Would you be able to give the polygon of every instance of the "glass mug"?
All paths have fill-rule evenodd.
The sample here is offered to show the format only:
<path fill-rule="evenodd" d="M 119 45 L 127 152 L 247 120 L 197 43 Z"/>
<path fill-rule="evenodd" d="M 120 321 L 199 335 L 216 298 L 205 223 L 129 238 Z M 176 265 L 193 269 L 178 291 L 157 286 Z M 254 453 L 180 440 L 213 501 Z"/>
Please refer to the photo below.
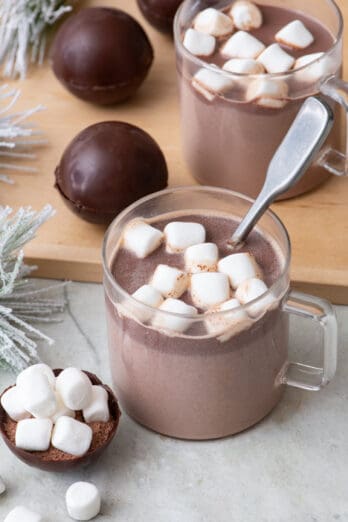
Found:
<path fill-rule="evenodd" d="M 209 187 L 185 187 L 158 192 L 140 200 L 122 212 L 111 224 L 104 239 L 103 253 L 104 286 L 106 302 L 110 362 L 114 386 L 122 407 L 133 419 L 154 431 L 173 437 L 195 440 L 216 439 L 237 433 L 257 423 L 271 411 L 282 398 L 286 385 L 309 390 L 319 390 L 333 378 L 336 369 L 337 325 L 334 311 L 329 303 L 316 297 L 289 290 L 290 244 L 286 229 L 273 212 L 268 211 L 258 224 L 259 231 L 272 241 L 280 255 L 281 269 L 279 277 L 267 293 L 243 307 L 225 312 L 200 314 L 192 317 L 161 311 L 138 302 L 119 285 L 112 274 L 112 262 L 126 223 L 136 218 L 150 219 L 168 212 L 187 213 L 224 213 L 239 219 L 244 216 L 252 203 L 249 198 L 228 190 Z M 320 324 L 323 330 L 323 366 L 319 368 L 288 361 L 289 314 L 299 315 Z M 185 334 L 169 335 L 149 325 L 148 318 L 155 313 L 163 314 L 162 319 L 188 319 L 193 323 Z M 243 329 L 233 328 L 214 334 L 207 334 L 206 321 L 212 318 L 230 322 L 242 311 L 248 313 L 253 306 L 253 317 Z M 255 316 L 255 306 L 267 313 Z"/>
<path fill-rule="evenodd" d="M 297 10 L 317 20 L 335 36 L 335 43 L 320 59 L 299 69 L 283 74 L 267 75 L 275 82 L 286 82 L 288 93 L 284 106 L 280 108 L 264 108 L 246 100 L 248 89 L 261 75 L 232 74 L 210 65 L 189 53 L 182 44 L 183 33 L 198 12 L 207 7 L 223 8 L 231 4 L 231 0 L 186 0 L 178 10 L 174 25 L 181 110 L 183 151 L 185 158 L 194 177 L 202 184 L 220 186 L 234 190 L 255 198 L 261 190 L 270 161 L 292 123 L 303 101 L 309 96 L 321 94 L 330 103 L 335 113 L 335 125 L 324 147 L 302 180 L 281 198 L 292 197 L 307 192 L 325 181 L 331 173 L 341 176 L 348 174 L 348 139 L 346 152 L 342 153 L 341 124 L 342 106 L 347 119 L 348 105 L 348 84 L 342 81 L 343 16 L 333 0 L 256 0 L 259 5 L 277 6 Z M 192 85 L 194 75 L 202 69 L 212 73 L 237 87 L 207 98 Z"/>

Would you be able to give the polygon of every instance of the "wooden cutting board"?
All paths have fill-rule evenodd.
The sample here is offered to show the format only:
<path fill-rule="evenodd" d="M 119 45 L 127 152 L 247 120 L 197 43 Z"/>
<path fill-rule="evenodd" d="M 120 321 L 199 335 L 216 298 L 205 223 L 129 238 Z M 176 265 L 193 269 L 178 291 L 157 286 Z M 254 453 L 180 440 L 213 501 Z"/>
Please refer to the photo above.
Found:
<path fill-rule="evenodd" d="M 42 102 L 48 109 L 35 117 L 35 121 L 45 132 L 49 143 L 38 151 L 37 173 L 19 173 L 13 176 L 16 183 L 12 186 L 0 185 L 0 204 L 16 208 L 22 205 L 29 205 L 39 210 L 46 203 L 51 203 L 57 211 L 57 215 L 41 229 L 37 238 L 26 249 L 27 261 L 39 265 L 37 276 L 45 277 L 100 282 L 102 277 L 101 264 L 101 245 L 105 227 L 88 224 L 74 216 L 65 206 L 53 186 L 53 174 L 64 148 L 79 131 L 93 123 L 109 119 L 126 121 L 144 128 L 158 141 L 166 156 L 170 173 L 170 186 L 194 184 L 193 180 L 184 162 L 181 151 L 178 103 L 176 85 L 174 48 L 171 39 L 158 33 L 145 22 L 137 8 L 135 0 L 90 0 L 81 4 L 85 6 L 109 5 L 126 10 L 141 22 L 147 31 L 155 49 L 156 59 L 148 79 L 134 99 L 125 104 L 110 108 L 103 108 L 87 104 L 75 98 L 63 89 L 53 75 L 48 64 L 32 69 L 28 79 L 23 82 L 14 82 L 23 92 L 16 109 L 27 109 Z M 294 286 L 326 297 L 337 303 L 348 303 L 348 180 L 332 177 L 324 186 L 306 196 L 274 205 L 274 209 L 288 228 L 292 241 L 293 249 L 292 278 Z M 348 34 L 348 0 L 337 0 L 347 20 L 346 34 Z M 345 64 L 348 74 L 348 44 L 347 40 Z"/>

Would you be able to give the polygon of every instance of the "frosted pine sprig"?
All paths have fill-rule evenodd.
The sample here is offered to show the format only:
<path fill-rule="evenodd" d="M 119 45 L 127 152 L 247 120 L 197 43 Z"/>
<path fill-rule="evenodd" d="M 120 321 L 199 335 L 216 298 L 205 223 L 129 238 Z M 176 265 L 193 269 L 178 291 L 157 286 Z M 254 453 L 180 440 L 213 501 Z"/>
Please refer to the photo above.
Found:
<path fill-rule="evenodd" d="M 44 58 L 46 45 L 46 37 L 45 32 L 47 28 L 55 23 L 59 18 L 72 9 L 71 5 L 64 0 L 0 0 L 0 63 L 3 67 L 3 76 L 13 78 L 19 75 L 21 79 L 25 78 L 29 62 L 42 64 Z"/>

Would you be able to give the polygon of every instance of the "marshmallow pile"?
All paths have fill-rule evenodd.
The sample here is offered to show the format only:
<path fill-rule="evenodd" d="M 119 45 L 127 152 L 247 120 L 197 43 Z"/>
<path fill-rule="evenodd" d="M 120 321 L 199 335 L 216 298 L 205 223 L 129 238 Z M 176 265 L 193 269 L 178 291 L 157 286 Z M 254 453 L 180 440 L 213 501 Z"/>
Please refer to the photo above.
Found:
<path fill-rule="evenodd" d="M 206 230 L 202 224 L 179 221 L 170 222 L 165 227 L 163 233 L 144 222 L 137 221 L 140 235 L 147 226 L 162 234 L 162 239 L 167 253 L 183 254 L 183 269 L 163 264 L 156 266 L 149 280 L 132 294 L 133 299 L 124 301 L 121 311 L 143 323 L 147 323 L 156 329 L 170 334 L 181 334 L 188 331 L 199 311 L 206 313 L 206 329 L 208 334 L 219 335 L 226 331 L 236 332 L 250 325 L 250 320 L 255 320 L 265 313 L 275 302 L 262 278 L 261 270 L 253 256 L 248 253 L 236 253 L 220 259 L 217 245 L 206 241 Z M 132 223 L 125 229 L 124 247 L 142 260 L 144 256 L 144 251 L 139 255 L 139 243 L 135 234 L 136 226 Z M 149 256 L 153 251 L 153 245 L 149 245 L 145 255 Z M 190 296 L 189 304 L 182 299 L 185 293 Z M 248 304 L 264 294 L 264 298 L 254 304 Z M 217 314 L 230 310 L 232 314 Z M 128 234 L 131 229 L 132 241 Z M 248 305 L 245 309 L 240 305 Z"/>
<path fill-rule="evenodd" d="M 213 8 L 207 8 L 197 14 L 192 25 L 184 34 L 183 45 L 191 54 L 206 59 L 217 53 L 226 60 L 222 69 L 230 73 L 260 75 L 260 78 L 251 81 L 246 93 L 246 101 L 255 103 L 260 106 L 271 108 L 281 108 L 286 105 L 289 92 L 288 85 L 285 81 L 278 79 L 271 79 L 267 74 L 282 73 L 287 73 L 292 70 L 298 69 L 313 62 L 313 65 L 305 70 L 302 76 L 303 81 L 315 82 L 323 75 L 327 73 L 327 66 L 322 59 L 324 52 L 305 54 L 296 60 L 290 52 L 304 50 L 314 42 L 314 37 L 301 20 L 292 21 L 276 33 L 274 43 L 268 47 L 251 33 L 254 29 L 259 29 L 263 23 L 263 15 L 261 9 L 250 0 L 236 0 L 230 9 L 223 12 Z M 192 86 L 211 102 L 216 95 L 223 94 L 239 85 L 240 80 L 222 75 L 221 68 L 211 64 L 217 70 L 202 68 L 195 74 L 192 80 Z"/>
<path fill-rule="evenodd" d="M 15 443 L 17 447 L 27 451 L 47 451 L 51 445 L 62 452 L 78 457 L 84 455 L 89 449 L 92 441 L 93 433 L 92 428 L 87 424 L 94 422 L 107 422 L 109 418 L 108 393 L 102 386 L 92 384 L 87 375 L 77 368 L 68 368 L 62 371 L 56 378 L 51 368 L 45 364 L 36 364 L 24 370 L 17 376 L 16 385 L 5 392 L 1 398 L 1 405 L 11 419 L 17 423 L 15 438 Z M 77 410 L 81 412 L 85 423 L 75 419 Z"/>

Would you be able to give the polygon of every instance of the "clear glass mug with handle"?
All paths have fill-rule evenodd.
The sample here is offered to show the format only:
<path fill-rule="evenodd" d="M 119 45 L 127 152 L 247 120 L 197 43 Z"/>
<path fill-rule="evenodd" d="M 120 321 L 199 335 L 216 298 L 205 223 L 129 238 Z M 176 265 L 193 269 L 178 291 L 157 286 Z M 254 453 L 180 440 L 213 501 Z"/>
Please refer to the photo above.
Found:
<path fill-rule="evenodd" d="M 122 407 L 134 420 L 155 431 L 169 436 L 194 440 L 215 439 L 231 435 L 246 429 L 260 421 L 279 403 L 287 385 L 307 390 L 320 390 L 333 378 L 336 369 L 337 325 L 332 305 L 322 299 L 290 290 L 289 283 L 291 250 L 287 231 L 275 214 L 268 210 L 259 223 L 259 230 L 273 245 L 281 263 L 278 277 L 267 293 L 245 306 L 232 310 L 188 316 L 161 311 L 138 302 L 120 286 L 113 274 L 114 257 L 121 240 L 124 227 L 132 220 L 138 218 L 152 219 L 172 211 L 174 217 L 177 213 L 227 215 L 240 220 L 251 206 L 251 199 L 224 189 L 206 187 L 187 187 L 166 190 L 141 199 L 121 213 L 110 226 L 104 240 L 103 253 L 104 285 L 106 304 L 111 371 L 115 388 Z M 300 315 L 320 325 L 323 331 L 323 362 L 320 368 L 300 363 L 289 361 L 289 314 Z M 174 321 L 189 321 L 189 327 L 184 334 L 174 334 L 153 326 L 151 321 L 155 314 L 160 314 L 161 324 L 170 324 Z M 312 348 L 321 352 L 322 347 L 317 345 Z"/>
<path fill-rule="evenodd" d="M 282 97 L 275 108 L 261 106 L 249 99 L 255 85 L 260 79 L 260 75 L 233 74 L 225 71 L 191 54 L 183 45 L 183 35 L 198 12 L 207 7 L 222 9 L 231 4 L 233 0 L 185 0 L 177 12 L 174 26 L 181 111 L 183 152 L 191 172 L 200 183 L 228 188 L 255 198 L 261 189 L 269 163 L 306 97 L 316 95 L 322 96 L 331 104 L 335 114 L 335 125 L 324 147 L 300 183 L 281 198 L 297 196 L 318 186 L 332 174 L 343 176 L 348 175 L 348 131 L 345 140 L 342 136 L 342 114 L 348 123 L 348 84 L 342 80 L 343 24 L 343 16 L 334 0 L 260 0 L 256 2 L 260 7 L 273 6 L 294 10 L 319 22 L 329 38 L 328 49 L 313 62 L 283 74 L 267 75 Z"/>

